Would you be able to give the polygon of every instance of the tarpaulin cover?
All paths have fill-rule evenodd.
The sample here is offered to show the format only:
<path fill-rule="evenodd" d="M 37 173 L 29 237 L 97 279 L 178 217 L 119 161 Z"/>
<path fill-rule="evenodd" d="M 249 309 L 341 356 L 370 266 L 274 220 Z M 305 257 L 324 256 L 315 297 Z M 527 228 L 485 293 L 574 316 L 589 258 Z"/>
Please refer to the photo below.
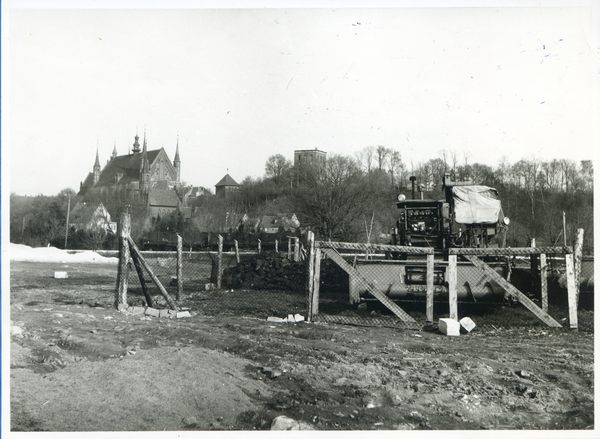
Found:
<path fill-rule="evenodd" d="M 463 224 L 494 223 L 498 222 L 502 210 L 501 206 L 501 202 L 498 198 L 498 194 L 495 189 L 485 186 L 473 185 L 475 186 L 453 186 L 452 191 L 455 208 L 455 222 Z"/>

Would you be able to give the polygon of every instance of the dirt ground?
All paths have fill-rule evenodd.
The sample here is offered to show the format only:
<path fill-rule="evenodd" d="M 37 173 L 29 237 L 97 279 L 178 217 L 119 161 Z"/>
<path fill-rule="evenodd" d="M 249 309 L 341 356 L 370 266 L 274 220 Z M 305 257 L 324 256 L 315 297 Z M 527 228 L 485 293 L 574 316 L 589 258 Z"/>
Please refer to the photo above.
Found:
<path fill-rule="evenodd" d="M 187 292 L 180 305 L 189 307 L 192 317 L 176 319 L 150 317 L 118 312 L 113 306 L 116 265 L 11 262 L 10 425 L 11 431 L 116 431 L 269 430 L 274 419 L 282 414 L 320 430 L 459 430 L 568 429 L 589 430 L 594 428 L 594 377 L 593 332 L 554 331 L 543 328 L 487 331 L 480 330 L 458 337 L 448 337 L 436 332 L 304 323 L 271 323 L 263 319 L 240 316 L 207 316 L 194 307 L 194 299 L 205 292 Z M 54 271 L 68 271 L 69 279 L 53 279 Z"/>

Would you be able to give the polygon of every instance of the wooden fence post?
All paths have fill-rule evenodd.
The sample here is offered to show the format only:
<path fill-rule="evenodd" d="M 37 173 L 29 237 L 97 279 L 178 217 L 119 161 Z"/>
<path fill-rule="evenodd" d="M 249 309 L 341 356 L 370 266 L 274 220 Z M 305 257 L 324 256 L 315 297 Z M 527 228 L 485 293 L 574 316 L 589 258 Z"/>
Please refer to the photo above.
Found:
<path fill-rule="evenodd" d="M 427 256 L 426 289 L 426 323 L 433 323 L 433 314 L 434 284 L 434 254 L 428 254 Z"/>
<path fill-rule="evenodd" d="M 288 242 L 287 255 L 287 259 L 290 260 L 292 259 L 291 246 L 291 237 L 288 237 Z"/>
<path fill-rule="evenodd" d="M 315 252 L 314 241 L 314 234 L 312 231 L 308 231 L 307 235 L 309 250 L 307 266 L 307 277 L 306 281 L 307 287 L 307 310 L 308 308 L 307 317 L 307 321 L 312 323 L 313 309 L 314 281 L 314 256 Z"/>
<path fill-rule="evenodd" d="M 130 255 L 128 239 L 130 234 L 131 224 L 130 214 L 126 213 L 122 213 L 118 224 L 119 254 L 119 261 L 117 277 L 117 284 L 115 302 L 115 307 L 118 309 L 128 306 L 127 299 L 128 279 Z"/>
<path fill-rule="evenodd" d="M 238 265 L 240 262 L 239 245 L 237 240 L 234 240 L 235 247 L 236 261 Z"/>
<path fill-rule="evenodd" d="M 223 239 L 222 235 L 218 235 L 218 247 L 217 268 L 217 289 L 221 289 L 222 285 L 222 266 L 223 244 Z"/>
<path fill-rule="evenodd" d="M 449 255 L 448 259 L 449 261 L 448 269 L 449 297 L 449 316 L 451 319 L 458 320 L 457 299 L 457 255 Z"/>
<path fill-rule="evenodd" d="M 313 292 L 313 299 L 312 312 L 314 316 L 319 314 L 319 308 L 320 286 L 320 280 L 321 258 L 321 253 L 322 253 L 320 248 L 316 248 L 314 258 L 314 269 Z"/>
<path fill-rule="evenodd" d="M 276 238 L 275 243 L 275 251 L 277 254 L 279 250 L 278 249 L 278 241 Z"/>
<path fill-rule="evenodd" d="M 566 267 L 568 300 L 569 318 L 568 317 L 569 325 L 570 329 L 577 329 L 578 327 L 577 305 L 576 298 L 577 294 L 576 290 L 577 288 L 575 284 L 575 277 L 573 259 L 573 254 L 568 254 L 568 252 L 565 256 Z"/>
<path fill-rule="evenodd" d="M 300 250 L 299 239 L 300 238 L 296 237 L 294 239 L 294 262 L 298 262 L 300 259 Z"/>
<path fill-rule="evenodd" d="M 181 236 L 177 235 L 177 287 L 176 300 L 179 301 L 182 295 L 183 291 L 183 241 Z"/>
<path fill-rule="evenodd" d="M 579 301 L 579 293 L 581 278 L 581 273 L 582 255 L 583 245 L 584 229 L 580 228 L 581 229 L 577 229 L 577 235 L 575 244 L 574 249 L 574 269 L 576 292 L 576 304 L 578 307 Z"/>
<path fill-rule="evenodd" d="M 542 309 L 546 314 L 548 311 L 548 294 L 547 277 L 548 269 L 546 257 L 546 254 L 542 253 L 540 256 L 540 266 L 541 288 Z"/>
<path fill-rule="evenodd" d="M 261 239 L 256 240 L 258 241 L 258 254 L 261 254 Z"/>

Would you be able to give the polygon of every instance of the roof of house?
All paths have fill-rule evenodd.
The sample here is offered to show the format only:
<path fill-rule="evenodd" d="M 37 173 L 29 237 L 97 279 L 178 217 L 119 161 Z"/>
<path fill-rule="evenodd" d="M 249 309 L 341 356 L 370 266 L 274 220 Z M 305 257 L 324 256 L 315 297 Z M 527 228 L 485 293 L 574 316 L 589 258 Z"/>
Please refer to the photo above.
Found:
<path fill-rule="evenodd" d="M 154 188 L 149 191 L 148 198 L 148 202 L 150 206 L 177 207 L 179 203 L 179 198 L 174 190 L 164 189 L 156 189 Z"/>
<path fill-rule="evenodd" d="M 240 185 L 228 174 L 226 174 L 215 186 L 215 187 L 234 186 L 239 187 Z"/>
<path fill-rule="evenodd" d="M 87 223 L 92 220 L 96 212 L 100 207 L 104 209 L 103 203 L 90 203 L 78 202 L 75 206 L 70 213 L 70 224 L 83 224 Z M 107 211 L 108 218 L 106 219 L 110 220 L 110 215 Z"/>

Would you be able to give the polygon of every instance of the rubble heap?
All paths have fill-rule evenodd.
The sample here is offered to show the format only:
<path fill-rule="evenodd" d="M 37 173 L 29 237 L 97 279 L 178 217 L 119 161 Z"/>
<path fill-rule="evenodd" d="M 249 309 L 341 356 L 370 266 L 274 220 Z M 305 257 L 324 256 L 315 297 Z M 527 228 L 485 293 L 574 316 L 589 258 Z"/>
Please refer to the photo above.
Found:
<path fill-rule="evenodd" d="M 243 260 L 237 265 L 226 269 L 223 273 L 223 286 L 227 288 L 262 289 L 279 289 L 295 291 L 304 291 L 306 287 L 306 261 L 295 262 L 291 261 L 277 252 L 264 252 L 251 258 Z"/>

